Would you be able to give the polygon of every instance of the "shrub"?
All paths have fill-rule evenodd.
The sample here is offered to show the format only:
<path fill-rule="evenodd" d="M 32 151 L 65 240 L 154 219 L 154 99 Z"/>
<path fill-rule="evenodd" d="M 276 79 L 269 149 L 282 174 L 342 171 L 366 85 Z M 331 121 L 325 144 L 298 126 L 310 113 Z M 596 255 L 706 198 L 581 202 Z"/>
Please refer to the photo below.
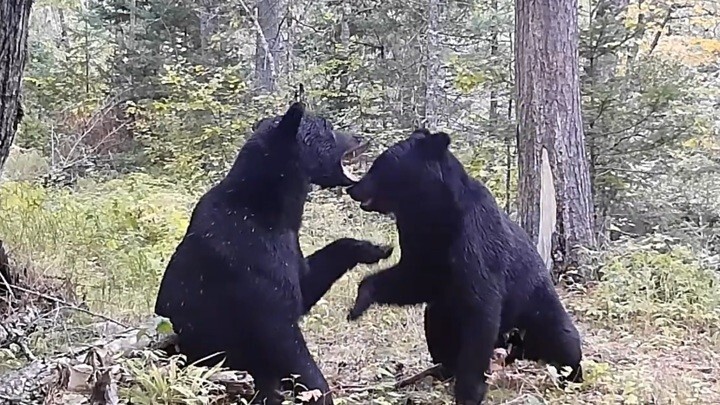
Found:
<path fill-rule="evenodd" d="M 636 326 L 640 323 L 650 327 L 716 332 L 720 323 L 720 296 L 717 292 L 720 284 L 717 273 L 699 259 L 699 255 L 685 246 L 671 246 L 660 236 L 656 235 L 642 240 L 622 240 L 601 255 L 599 271 L 602 280 L 581 307 L 586 316 L 609 325 L 623 324 Z"/>
<path fill-rule="evenodd" d="M 78 293 L 85 296 L 88 304 L 95 309 L 102 309 L 108 305 L 118 312 L 146 312 L 150 309 L 164 264 L 185 231 L 193 198 L 176 185 L 141 174 L 136 174 L 99 184 L 87 179 L 74 192 L 68 189 L 52 189 L 28 182 L 7 182 L 0 185 L 0 236 L 13 250 L 14 256 L 28 259 L 38 271 L 65 277 L 78 286 Z"/>

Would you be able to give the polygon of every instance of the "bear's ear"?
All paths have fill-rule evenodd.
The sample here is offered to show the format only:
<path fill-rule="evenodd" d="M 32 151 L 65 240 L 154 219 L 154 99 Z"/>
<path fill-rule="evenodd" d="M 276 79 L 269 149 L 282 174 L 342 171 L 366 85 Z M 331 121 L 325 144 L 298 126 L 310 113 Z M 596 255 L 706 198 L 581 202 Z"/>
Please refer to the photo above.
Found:
<path fill-rule="evenodd" d="M 421 139 L 431 136 L 430 131 L 425 128 L 417 128 L 410 134 L 409 138 L 414 139 Z"/>
<path fill-rule="evenodd" d="M 289 108 L 283 116 L 279 123 L 277 127 L 277 131 L 283 134 L 291 135 L 294 137 L 296 136 L 302 119 L 305 111 L 304 105 L 300 102 L 294 102 Z"/>
<path fill-rule="evenodd" d="M 421 140 L 424 151 L 432 158 L 439 158 L 443 156 L 448 149 L 450 142 L 450 138 L 448 134 L 443 132 L 439 132 L 421 139 Z"/>
<path fill-rule="evenodd" d="M 254 123 L 251 128 L 252 132 L 255 132 L 259 130 L 257 129 L 264 129 L 277 123 L 277 122 L 280 117 L 276 116 L 274 117 L 269 117 L 263 118 Z"/>
<path fill-rule="evenodd" d="M 439 148 L 437 149 L 443 149 L 447 150 L 451 141 L 450 137 L 447 133 L 443 132 L 440 132 L 433 134 L 430 138 L 434 144 Z"/>

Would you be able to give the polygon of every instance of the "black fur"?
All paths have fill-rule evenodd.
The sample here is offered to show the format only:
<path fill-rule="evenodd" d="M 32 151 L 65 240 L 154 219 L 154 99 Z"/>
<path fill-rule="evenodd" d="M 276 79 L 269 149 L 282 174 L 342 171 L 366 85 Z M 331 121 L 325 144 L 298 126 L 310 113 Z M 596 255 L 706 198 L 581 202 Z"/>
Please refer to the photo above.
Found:
<path fill-rule="evenodd" d="M 494 347 L 506 344 L 504 335 L 516 328 L 525 334 L 521 346 L 511 352 L 510 361 L 517 357 L 546 361 L 552 364 L 572 366 L 571 380 L 581 381 L 581 344 L 578 332 L 562 305 L 539 255 L 525 232 L 499 209 L 494 198 L 486 187 L 468 175 L 461 164 L 448 150 L 449 136 L 444 133 L 430 134 L 426 131 L 415 131 L 409 138 L 392 146 L 378 157 L 361 181 L 348 189 L 349 194 L 364 210 L 395 214 L 402 253 L 399 263 L 390 268 L 366 277 L 360 284 L 355 304 L 348 317 L 355 320 L 374 303 L 398 305 L 428 304 L 425 315 L 427 344 L 435 362 L 442 363 L 448 374 L 456 376 L 455 395 L 458 404 L 479 404 L 484 399 L 487 388 L 485 376 Z"/>
<path fill-rule="evenodd" d="M 329 386 L 308 350 L 298 323 L 299 318 L 309 310 L 340 276 L 359 263 L 374 263 L 391 255 L 391 248 L 349 238 L 339 239 L 304 259 L 297 239 L 310 181 L 328 186 L 349 184 L 340 168 L 340 155 L 357 144 L 347 140 L 339 141 L 330 124 L 322 118 L 304 116 L 303 106 L 297 102 L 279 119 L 256 126 L 255 132 L 241 149 L 233 166 L 226 177 L 201 197 L 193 212 L 187 232 L 171 258 L 162 280 L 155 307 L 156 313 L 169 318 L 179 336 L 180 351 L 192 362 L 217 352 L 224 352 L 201 363 L 212 364 L 225 358 L 225 365 L 232 369 L 249 371 L 255 380 L 259 401 L 266 397 L 268 404 L 280 404 L 281 399 L 277 394 L 281 379 L 296 373 L 307 388 L 329 393 Z M 333 404 L 332 397 L 328 393 L 315 404 Z"/>

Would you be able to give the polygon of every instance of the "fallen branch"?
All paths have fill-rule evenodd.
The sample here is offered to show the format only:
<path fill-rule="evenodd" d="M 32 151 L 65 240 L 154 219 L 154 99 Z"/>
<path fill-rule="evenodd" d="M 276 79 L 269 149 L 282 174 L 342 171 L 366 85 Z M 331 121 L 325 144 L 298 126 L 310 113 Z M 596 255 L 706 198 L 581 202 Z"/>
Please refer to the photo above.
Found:
<path fill-rule="evenodd" d="M 114 405 L 117 401 L 117 383 L 126 386 L 133 383 L 132 376 L 124 367 L 121 358 L 135 358 L 140 350 L 160 350 L 172 353 L 178 337 L 173 334 L 164 336 L 150 335 L 147 329 L 136 328 L 127 330 L 108 338 L 93 342 L 89 347 L 84 345 L 67 351 L 64 355 L 32 361 L 20 369 L 0 375 L 0 404 L 42 404 L 47 405 L 88 403 L 87 399 L 92 396 L 96 404 Z M 229 396 L 249 398 L 254 394 L 253 378 L 246 373 L 228 370 L 222 370 L 210 376 L 209 380 L 225 387 L 225 394 Z M 163 357 L 153 361 L 164 362 Z"/>
<path fill-rule="evenodd" d="M 126 328 L 130 328 L 130 326 L 121 322 L 101 314 L 96 313 L 86 309 L 79 307 L 59 298 L 55 297 L 36 291 L 26 288 L 15 285 L 9 285 L 12 289 L 23 292 L 28 293 L 52 302 L 63 305 L 68 309 L 87 314 L 94 317 L 99 318 L 104 320 Z"/>
<path fill-rule="evenodd" d="M 396 383 L 395 388 L 402 388 L 407 386 L 412 385 L 420 381 L 426 377 L 430 376 L 437 379 L 442 380 L 442 371 L 443 367 L 441 364 L 437 364 L 421 372 L 407 378 L 403 379 Z"/>
<path fill-rule="evenodd" d="M 439 380 L 445 380 L 449 378 L 444 375 L 445 370 L 442 364 L 436 364 L 429 368 L 414 375 L 399 381 L 395 385 L 396 388 L 402 388 L 416 383 L 429 376 Z M 508 353 L 505 348 L 495 348 L 492 355 L 489 371 L 492 372 L 501 369 L 505 366 L 505 359 Z"/>

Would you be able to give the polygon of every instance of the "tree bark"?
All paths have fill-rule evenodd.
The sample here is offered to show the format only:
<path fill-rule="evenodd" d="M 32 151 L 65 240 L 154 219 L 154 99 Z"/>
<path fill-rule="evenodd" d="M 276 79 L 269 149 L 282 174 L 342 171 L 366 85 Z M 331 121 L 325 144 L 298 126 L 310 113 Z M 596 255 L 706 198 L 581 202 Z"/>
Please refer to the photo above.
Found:
<path fill-rule="evenodd" d="M 197 6 L 196 11 L 198 16 L 201 46 L 201 55 L 205 61 L 213 52 L 209 52 L 210 41 L 213 35 L 217 32 L 219 15 L 219 6 L 217 1 L 213 0 L 201 0 Z"/>
<path fill-rule="evenodd" d="M 22 80 L 22 74 L 25 66 L 27 55 L 27 46 L 28 26 L 32 0 L 4 0 L 0 6 L 0 173 L 5 164 L 19 124 L 23 116 L 23 112 L 20 102 L 20 96 Z"/>
<path fill-rule="evenodd" d="M 596 97 L 598 87 L 604 85 L 613 79 L 616 70 L 620 61 L 617 52 L 606 50 L 609 43 L 625 39 L 628 34 L 624 22 L 624 16 L 629 5 L 629 0 L 599 0 L 594 17 L 591 21 L 591 37 L 593 41 L 587 56 L 586 73 L 586 88 L 590 94 L 590 105 L 595 107 L 598 103 Z M 591 186 L 594 194 L 595 232 L 600 241 L 607 240 L 608 230 L 605 225 L 608 220 L 607 214 L 612 198 L 612 192 L 608 193 L 602 188 L 597 188 L 596 167 L 598 159 L 598 146 L 603 140 L 603 135 L 607 130 L 607 124 L 610 119 L 601 109 L 587 125 L 586 139 L 589 153 L 589 167 Z M 618 94 L 620 98 L 625 94 Z"/>
<path fill-rule="evenodd" d="M 489 99 L 490 103 L 489 110 L 489 121 L 491 132 L 496 130 L 498 121 L 498 97 L 497 92 L 494 87 L 490 92 Z M 492 31 L 490 41 L 490 54 L 491 60 L 495 60 L 499 52 L 499 44 L 498 40 L 499 34 L 499 27 L 496 23 L 491 29 Z M 490 5 L 491 10 L 496 14 L 498 11 L 498 0 L 491 0 Z"/>
<path fill-rule="evenodd" d="M 519 145 L 519 200 L 521 224 L 536 245 L 538 240 L 541 215 L 552 215 L 556 213 L 540 212 L 541 159 L 542 149 L 546 148 L 551 166 L 557 206 L 557 229 L 565 263 L 576 262 L 577 246 L 591 246 L 595 244 L 592 196 L 581 113 L 579 76 L 578 69 L 578 5 L 577 0 L 559 2 L 554 0 L 516 0 L 516 87 L 518 101 L 517 114 Z"/>
<path fill-rule="evenodd" d="M 350 36 L 351 38 L 349 21 L 352 17 L 352 6 L 350 2 L 343 2 L 341 6 L 342 8 L 342 14 L 340 20 L 340 41 L 342 50 L 338 58 L 342 61 L 339 68 L 340 93 L 342 94 L 342 101 L 338 107 L 342 109 L 349 107 L 348 101 L 350 82 Z"/>
<path fill-rule="evenodd" d="M 426 83 L 425 106 L 425 128 L 437 129 L 440 112 L 440 99 L 442 91 L 441 62 L 442 64 L 439 31 L 439 23 L 441 11 L 441 0 L 429 0 L 428 7 L 427 46 Z"/>
<path fill-rule="evenodd" d="M 269 92 L 273 92 L 276 90 L 277 73 L 280 67 L 279 62 L 282 55 L 282 40 L 280 35 L 281 17 L 284 2 L 280 0 L 258 0 L 257 5 L 257 21 L 259 28 L 257 33 L 256 46 L 255 71 L 258 86 L 263 90 Z"/>

